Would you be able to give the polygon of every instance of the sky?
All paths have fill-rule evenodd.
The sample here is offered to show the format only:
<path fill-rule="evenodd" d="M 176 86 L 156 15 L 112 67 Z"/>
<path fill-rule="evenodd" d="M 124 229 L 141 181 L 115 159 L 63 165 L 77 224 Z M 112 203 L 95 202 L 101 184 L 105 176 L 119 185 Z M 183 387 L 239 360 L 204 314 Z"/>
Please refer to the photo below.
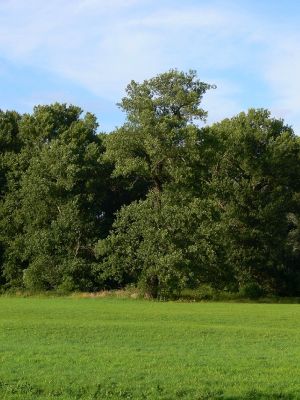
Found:
<path fill-rule="evenodd" d="M 200 80 L 217 85 L 217 89 L 209 91 L 204 97 L 202 105 L 208 112 L 208 124 L 235 115 L 252 107 L 269 109 L 274 117 L 282 118 L 300 135 L 300 0 L 229 0 L 225 1 L 175 0 L 0 0 L 0 110 L 12 109 L 21 112 L 31 112 L 34 105 L 58 102 L 75 104 L 97 116 L 101 131 L 110 131 L 124 122 L 124 115 L 115 104 L 124 96 L 126 85 L 133 79 L 139 82 L 173 68 L 185 71 L 192 69 L 197 71 Z"/>

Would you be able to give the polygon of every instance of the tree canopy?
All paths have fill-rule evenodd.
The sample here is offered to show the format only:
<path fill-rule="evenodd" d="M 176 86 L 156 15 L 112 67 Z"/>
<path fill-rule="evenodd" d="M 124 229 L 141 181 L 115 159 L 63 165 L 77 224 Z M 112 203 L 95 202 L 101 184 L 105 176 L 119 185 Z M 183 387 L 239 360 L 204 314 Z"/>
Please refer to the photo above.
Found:
<path fill-rule="evenodd" d="M 0 111 L 0 286 L 2 290 L 17 289 L 44 290 L 97 290 L 124 287 L 129 284 L 137 285 L 147 296 L 165 298 L 178 295 L 182 289 L 206 285 L 229 291 L 239 291 L 254 286 L 259 293 L 283 295 L 300 295 L 300 215 L 300 139 L 284 121 L 273 118 L 268 110 L 253 109 L 210 126 L 204 125 L 208 113 L 200 105 L 205 92 L 216 87 L 199 80 L 195 71 L 183 72 L 171 70 L 141 83 L 131 81 L 119 105 L 126 115 L 125 124 L 109 134 L 99 132 L 95 116 L 73 105 L 57 104 L 35 107 L 32 114 L 20 114 L 14 111 Z"/>

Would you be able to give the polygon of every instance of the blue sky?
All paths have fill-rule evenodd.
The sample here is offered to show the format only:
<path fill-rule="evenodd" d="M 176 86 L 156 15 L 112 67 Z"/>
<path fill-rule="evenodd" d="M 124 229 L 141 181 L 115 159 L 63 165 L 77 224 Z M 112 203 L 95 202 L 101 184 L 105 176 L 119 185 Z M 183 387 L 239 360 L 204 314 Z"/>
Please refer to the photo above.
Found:
<path fill-rule="evenodd" d="M 270 109 L 273 115 L 282 118 L 300 135 L 300 1 L 254 0 L 218 1 L 182 0 L 0 0 L 0 109 L 14 109 L 20 112 L 31 112 L 33 105 L 51 103 L 57 101 L 75 104 L 97 115 L 101 130 L 108 131 L 121 124 L 124 118 L 116 104 L 124 94 L 124 89 L 131 79 L 140 81 L 172 68 L 183 70 L 196 69 L 200 80 L 217 84 L 217 89 L 209 92 L 203 99 L 203 106 L 209 113 L 208 124 L 232 116 L 251 107 L 261 107 Z"/>

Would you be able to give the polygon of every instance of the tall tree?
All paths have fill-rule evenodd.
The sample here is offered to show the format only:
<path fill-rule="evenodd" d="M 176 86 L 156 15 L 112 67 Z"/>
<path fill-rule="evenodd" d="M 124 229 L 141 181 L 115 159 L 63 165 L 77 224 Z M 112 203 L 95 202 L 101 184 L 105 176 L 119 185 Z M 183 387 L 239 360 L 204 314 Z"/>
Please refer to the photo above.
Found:
<path fill-rule="evenodd" d="M 172 70 L 140 83 L 133 81 L 126 87 L 127 96 L 123 98 L 120 104 L 121 109 L 127 113 L 127 121 L 124 126 L 108 136 L 105 141 L 107 159 L 115 163 L 114 176 L 131 176 L 137 179 L 145 178 L 157 192 L 161 192 L 165 183 L 175 182 L 185 182 L 192 170 L 191 160 L 192 156 L 198 157 L 197 148 L 201 139 L 198 128 L 195 124 L 195 120 L 205 120 L 207 113 L 199 106 L 205 92 L 215 86 L 204 83 L 197 79 L 195 71 L 191 71 L 187 73 Z"/>
<path fill-rule="evenodd" d="M 196 286 L 202 283 L 209 283 L 217 287 L 224 284 L 227 279 L 226 272 L 220 262 L 222 256 L 221 249 L 218 242 L 220 238 L 220 227 L 215 216 L 215 208 L 211 201 L 193 197 L 178 191 L 174 199 L 174 193 L 164 190 L 160 197 L 160 207 L 157 209 L 157 194 L 154 190 L 150 192 L 145 200 L 134 202 L 127 206 L 122 208 L 118 214 L 111 233 L 106 239 L 99 242 L 96 248 L 98 254 L 102 259 L 101 269 L 103 281 L 112 281 L 121 286 L 131 283 L 138 284 L 146 296 L 165 298 L 176 295 L 186 286 Z"/>
<path fill-rule="evenodd" d="M 272 118 L 267 110 L 249 110 L 248 114 L 242 113 L 235 118 L 225 120 L 211 127 L 211 132 L 219 143 L 217 161 L 213 170 L 211 185 L 211 196 L 214 197 L 222 216 L 224 231 L 222 238 L 227 249 L 227 263 L 234 268 L 237 285 L 240 287 L 256 282 L 263 290 L 280 293 L 284 293 L 284 277 L 288 267 L 288 258 L 285 248 L 289 230 L 288 214 L 292 212 L 295 206 L 294 197 L 299 188 L 300 183 L 299 142 L 291 129 L 280 120 Z"/>
<path fill-rule="evenodd" d="M 93 247 L 96 239 L 103 236 L 102 227 L 105 216 L 102 205 L 106 194 L 108 171 L 100 160 L 103 149 L 101 137 L 96 133 L 97 125 L 95 117 L 90 114 L 80 117 L 82 111 L 78 107 L 55 104 L 50 106 L 40 106 L 35 108 L 33 115 L 25 115 L 19 123 L 20 135 L 24 144 L 18 158 L 19 166 L 22 172 L 17 186 L 12 186 L 4 204 L 7 248 L 5 258 L 4 273 L 9 285 L 24 285 L 30 288 L 51 289 L 61 287 L 70 288 L 93 289 L 96 284 L 92 272 L 94 260 Z"/>
<path fill-rule="evenodd" d="M 192 205 L 193 199 L 185 191 L 195 177 L 195 164 L 200 171 L 207 171 L 207 130 L 197 128 L 196 120 L 205 120 L 206 113 L 200 106 L 203 95 L 207 90 L 214 87 L 198 80 L 194 71 L 186 73 L 173 70 L 139 84 L 133 81 L 127 86 L 127 97 L 123 98 L 120 105 L 127 115 L 127 123 L 105 139 L 106 150 L 105 157 L 116 165 L 112 176 L 128 176 L 135 180 L 144 179 L 150 184 L 147 198 L 122 209 L 114 226 L 114 230 L 108 239 L 98 244 L 98 252 L 102 256 L 105 269 L 103 276 L 117 276 L 118 282 L 134 280 L 145 286 L 147 292 L 153 296 L 178 290 L 192 277 L 197 246 L 202 258 L 201 266 L 208 262 L 210 250 L 203 232 L 203 240 L 195 241 L 195 232 L 191 232 L 190 246 L 187 232 L 196 228 L 192 221 L 196 214 L 195 209 L 199 212 L 198 222 L 204 219 L 203 210 Z M 182 226 L 182 233 L 177 232 L 176 221 Z M 197 178 L 201 178 L 201 173 L 196 173 Z M 187 216 L 185 224 L 183 216 Z M 184 246 L 184 236 L 187 242 Z M 191 250 L 194 245 L 194 254 Z"/>
<path fill-rule="evenodd" d="M 0 110 L 0 285 L 4 282 L 3 275 L 3 263 L 6 246 L 5 241 L 5 226 L 3 216 L 3 209 L 6 196 L 8 192 L 8 188 L 11 181 L 15 181 L 17 156 L 21 149 L 22 145 L 19 135 L 19 123 L 21 116 L 16 112 L 9 111 L 5 112 Z"/>

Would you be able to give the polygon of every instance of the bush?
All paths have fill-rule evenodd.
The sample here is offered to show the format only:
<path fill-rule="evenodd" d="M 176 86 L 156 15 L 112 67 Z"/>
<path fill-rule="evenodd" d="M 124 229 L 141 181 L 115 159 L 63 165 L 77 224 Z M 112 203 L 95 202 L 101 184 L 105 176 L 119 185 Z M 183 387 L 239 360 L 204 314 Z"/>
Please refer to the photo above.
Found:
<path fill-rule="evenodd" d="M 256 283 L 252 282 L 247 284 L 246 284 L 240 288 L 239 293 L 241 297 L 252 299 L 257 299 L 264 296 L 266 294 L 265 291 Z"/>

